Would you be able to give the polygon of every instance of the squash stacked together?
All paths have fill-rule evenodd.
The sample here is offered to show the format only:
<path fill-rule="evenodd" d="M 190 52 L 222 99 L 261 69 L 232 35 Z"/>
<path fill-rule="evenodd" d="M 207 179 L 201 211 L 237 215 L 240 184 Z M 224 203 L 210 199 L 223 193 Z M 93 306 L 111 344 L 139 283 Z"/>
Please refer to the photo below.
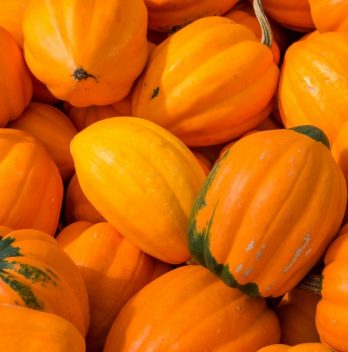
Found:
<path fill-rule="evenodd" d="M 276 352 L 348 352 L 348 233 L 347 200 L 348 170 L 348 0 L 249 0 L 5 0 L 0 3 L 0 194 L 0 323 L 1 351 L 104 352 Z"/>

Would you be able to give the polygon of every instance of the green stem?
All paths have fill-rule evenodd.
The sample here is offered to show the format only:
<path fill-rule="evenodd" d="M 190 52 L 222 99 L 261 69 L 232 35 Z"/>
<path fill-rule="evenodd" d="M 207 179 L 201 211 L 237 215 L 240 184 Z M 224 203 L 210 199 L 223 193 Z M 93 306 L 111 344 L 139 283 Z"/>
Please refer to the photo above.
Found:
<path fill-rule="evenodd" d="M 296 287 L 296 288 L 304 290 L 310 291 L 316 294 L 321 295 L 322 283 L 322 276 L 314 274 L 308 274 Z"/>
<path fill-rule="evenodd" d="M 270 25 L 268 20 L 265 14 L 263 9 L 262 0 L 253 0 L 253 5 L 254 11 L 261 28 L 262 34 L 261 43 L 269 47 L 273 46 L 272 45 L 272 33 Z"/>

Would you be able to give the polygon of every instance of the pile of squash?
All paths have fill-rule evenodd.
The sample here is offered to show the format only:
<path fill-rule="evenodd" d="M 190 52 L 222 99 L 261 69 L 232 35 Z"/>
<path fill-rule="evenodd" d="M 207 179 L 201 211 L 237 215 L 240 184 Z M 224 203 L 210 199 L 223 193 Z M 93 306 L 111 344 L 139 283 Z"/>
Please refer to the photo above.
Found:
<path fill-rule="evenodd" d="M 348 150 L 348 0 L 0 0 L 0 350 L 5 352 L 283 352 L 348 352 L 348 214 L 347 210 Z"/>

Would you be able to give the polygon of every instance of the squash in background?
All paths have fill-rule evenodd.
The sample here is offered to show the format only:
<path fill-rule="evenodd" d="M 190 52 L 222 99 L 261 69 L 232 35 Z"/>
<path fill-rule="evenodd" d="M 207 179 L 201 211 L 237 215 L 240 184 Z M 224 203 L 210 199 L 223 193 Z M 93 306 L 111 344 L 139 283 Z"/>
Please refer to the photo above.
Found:
<path fill-rule="evenodd" d="M 310 291 L 295 288 L 288 293 L 283 299 L 280 304 L 275 310 L 279 320 L 281 329 L 281 343 L 290 345 L 294 345 L 303 343 L 320 342 L 319 336 L 315 324 L 316 307 L 320 299 L 320 295 Z"/>
<path fill-rule="evenodd" d="M 57 227 L 62 203 L 63 193 L 63 187 L 62 180 L 57 167 L 46 150 L 39 141 L 27 133 L 19 130 L 6 128 L 0 129 L 0 205 L 0 224 L 16 229 L 30 228 L 40 230 L 50 234 L 54 235 Z"/>
<path fill-rule="evenodd" d="M 252 299 L 236 290 L 229 288 L 203 268 L 197 265 L 188 265 L 173 270 L 163 275 L 146 286 L 126 304 L 115 321 L 107 339 L 104 352 L 120 351 L 125 352 L 175 351 L 186 352 L 219 351 L 223 352 L 232 351 L 254 352 L 261 347 L 278 342 L 280 337 L 279 325 L 275 314 L 266 305 L 264 299 Z"/>
<path fill-rule="evenodd" d="M 46 148 L 52 159 L 56 164 L 64 181 L 68 180 L 74 174 L 74 166 L 71 154 L 70 153 L 70 143 L 72 139 L 77 132 L 73 124 L 65 114 L 56 108 L 47 104 L 35 103 L 31 103 L 19 118 L 9 124 L 8 127 L 21 130 L 26 132 L 37 138 Z"/>
<path fill-rule="evenodd" d="M 343 31 L 346 32 L 348 31 L 348 18 L 347 14 L 348 8 L 348 0 L 309 0 L 310 7 L 313 20 L 316 28 L 321 32 Z"/>
<path fill-rule="evenodd" d="M 147 15 L 146 8 L 142 0 L 63 0 L 59 1 L 51 0 L 32 0 L 29 5 L 25 14 L 23 23 L 25 59 L 30 69 L 37 78 L 46 85 L 53 95 L 61 100 L 65 100 L 75 106 L 82 107 L 93 105 L 107 105 L 123 99 L 129 92 L 133 83 L 144 67 L 147 59 L 148 47 L 146 36 Z"/>
<path fill-rule="evenodd" d="M 348 56 L 347 45 L 348 33 L 340 32 L 333 32 L 329 33 L 318 33 L 296 42 L 289 47 L 284 58 L 279 85 L 278 99 L 280 115 L 286 128 L 309 124 L 316 126 L 323 130 L 332 144 L 344 122 L 348 121 L 348 68 L 347 64 Z"/>
<path fill-rule="evenodd" d="M 79 220 L 88 221 L 94 223 L 105 221 L 100 214 L 91 204 L 86 197 L 82 191 L 77 178 L 76 174 L 74 174 L 70 181 L 66 190 L 64 205 L 64 209 L 65 221 L 69 224 Z"/>
<path fill-rule="evenodd" d="M 238 288 L 252 296 L 273 297 L 282 296 L 294 287 L 318 261 L 336 234 L 341 224 L 346 207 L 347 193 L 344 177 L 327 147 L 328 141 L 323 132 L 313 126 L 303 126 L 293 130 L 274 130 L 252 133 L 236 142 L 222 157 L 210 173 L 197 198 L 191 214 L 189 229 L 189 242 L 190 252 L 197 261 L 223 280 L 227 285 Z"/>
<path fill-rule="evenodd" d="M 274 345 L 268 346 L 257 351 L 258 352 L 332 352 L 330 349 L 322 344 L 318 343 L 303 343 L 305 344 L 300 344 L 295 346 L 279 345 Z"/>
<path fill-rule="evenodd" d="M 115 117 L 97 122 L 77 134 L 72 140 L 71 150 L 79 183 L 84 194 L 97 211 L 125 237 L 146 253 L 160 260 L 173 264 L 183 263 L 190 258 L 187 243 L 186 231 L 190 212 L 195 198 L 206 176 L 194 155 L 185 145 L 168 131 L 147 120 L 131 117 Z"/>
<path fill-rule="evenodd" d="M 12 36 L 4 29 L 0 27 L 0 80 L 0 127 L 4 127 L 9 121 L 18 118 L 30 101 L 32 96 L 32 83 L 29 71 L 25 64 L 22 52 L 20 48 Z"/>
<path fill-rule="evenodd" d="M 14 305 L 0 304 L 0 328 L 1 350 L 8 352 L 36 352 L 40 351 L 61 352 L 85 352 L 85 341 L 75 326 L 68 321 L 55 314 L 51 314 L 46 312 L 38 311 Z"/>
<path fill-rule="evenodd" d="M 223 143 L 239 136 L 255 127 L 270 114 L 273 104 L 272 99 L 277 89 L 279 69 L 274 62 L 272 51 L 267 46 L 271 45 L 270 30 L 263 17 L 260 18 L 263 30 L 262 44 L 250 29 L 227 18 L 215 16 L 199 19 L 169 37 L 155 49 L 145 70 L 135 86 L 132 103 L 133 115 L 151 120 L 169 130 L 189 146 L 201 146 Z"/>
<path fill-rule="evenodd" d="M 112 226 L 105 222 L 96 224 L 85 222 L 76 222 L 63 229 L 59 234 L 57 238 L 59 244 L 75 263 L 81 272 L 87 288 L 90 306 L 90 326 L 87 338 L 87 346 L 89 351 L 101 351 L 110 328 L 118 313 L 130 298 L 145 285 L 170 269 L 169 265 L 162 263 L 144 253 L 127 240 L 122 237 Z"/>
<path fill-rule="evenodd" d="M 159 0 L 144 0 L 147 7 L 149 16 L 149 28 L 153 30 L 168 32 L 174 31 L 202 17 L 217 15 L 222 15 L 234 6 L 239 0 Z"/>
<path fill-rule="evenodd" d="M 35 230 L 16 230 L 0 236 L 0 303 L 12 304 L 56 314 L 66 319 L 75 325 L 82 335 L 86 335 L 89 324 L 89 312 L 87 292 L 82 277 L 74 263 L 62 250 L 55 239 L 43 232 Z"/>

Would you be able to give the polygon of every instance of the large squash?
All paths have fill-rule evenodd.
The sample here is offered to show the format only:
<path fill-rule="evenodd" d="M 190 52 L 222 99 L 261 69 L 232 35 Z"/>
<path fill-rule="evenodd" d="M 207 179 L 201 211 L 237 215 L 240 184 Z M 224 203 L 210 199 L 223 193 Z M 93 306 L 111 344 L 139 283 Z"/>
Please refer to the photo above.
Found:
<path fill-rule="evenodd" d="M 39 141 L 27 133 L 19 130 L 6 128 L 0 129 L 0 205 L 0 225 L 8 226 L 14 229 L 18 229 L 29 228 L 41 230 L 54 236 L 56 230 L 60 213 L 63 195 L 63 187 L 62 180 L 57 167 Z"/>
<path fill-rule="evenodd" d="M 336 239 L 330 246 L 327 251 L 325 257 L 325 267 L 322 274 L 321 291 L 322 298 L 318 304 L 316 316 L 316 325 L 322 342 L 328 345 L 333 349 L 337 351 L 344 352 L 348 351 L 348 342 L 347 338 L 348 322 L 347 318 L 348 314 L 348 308 L 346 303 L 348 299 L 348 264 L 347 260 L 348 256 L 348 235 L 347 228 L 345 225 L 342 229 L 339 235 Z"/>
<path fill-rule="evenodd" d="M 128 94 L 134 81 L 141 72 L 146 62 L 148 48 L 146 36 L 147 15 L 146 8 L 142 0 L 32 0 L 29 5 L 25 14 L 23 26 L 24 34 L 24 49 L 26 61 L 30 69 L 36 77 L 46 85 L 53 95 L 62 100 L 66 100 L 73 105 L 82 107 L 92 105 L 107 105 L 120 100 Z"/>
<path fill-rule="evenodd" d="M 159 31 L 174 31 L 202 17 L 217 15 L 222 15 L 234 6 L 239 0 L 158 0 L 145 0 L 149 15 L 149 28 Z"/>
<path fill-rule="evenodd" d="M 268 346 L 257 351 L 258 352 L 333 352 L 329 348 L 322 344 L 318 343 L 303 343 L 305 344 L 300 344 L 295 346 L 279 345 L 274 345 Z"/>
<path fill-rule="evenodd" d="M 278 97 L 279 109 L 285 127 L 293 127 L 298 125 L 311 124 L 321 128 L 327 135 L 332 143 L 344 122 L 348 120 L 348 68 L 347 64 L 348 53 L 346 49 L 348 38 L 348 33 L 338 32 L 317 33 L 295 43 L 287 50 L 282 68 Z"/>
<path fill-rule="evenodd" d="M 36 352 L 40 351 L 61 352 L 85 352 L 85 341 L 75 326 L 68 321 L 54 314 L 34 310 L 14 305 L 0 304 L 0 333 L 1 347 L 2 351 L 11 352 Z"/>
<path fill-rule="evenodd" d="M 75 325 L 82 335 L 86 335 L 89 324 L 89 312 L 87 292 L 81 275 L 75 265 L 59 246 L 56 240 L 47 234 L 36 230 L 17 230 L 6 234 L 0 233 L 0 303 L 13 304 L 56 314 L 68 320 Z"/>
<path fill-rule="evenodd" d="M 104 352 L 112 352 L 116 351 L 129 352 L 176 351 L 185 352 L 219 351 L 224 352 L 233 351 L 254 352 L 261 347 L 278 342 L 280 336 L 278 322 L 274 313 L 267 308 L 264 300 L 250 298 L 237 290 L 229 288 L 203 268 L 199 266 L 188 265 L 171 271 L 152 282 L 139 291 L 137 295 L 126 304 L 115 321 L 107 339 Z"/>
<path fill-rule="evenodd" d="M 129 117 L 116 117 L 97 122 L 77 134 L 72 141 L 71 150 L 75 164 L 77 177 L 83 192 L 91 203 L 109 223 L 113 225 L 124 236 L 146 253 L 166 262 L 175 264 L 184 262 L 190 258 L 187 244 L 186 231 L 190 212 L 195 198 L 205 178 L 204 172 L 193 154 L 181 141 L 164 129 L 147 120 Z"/>
<path fill-rule="evenodd" d="M 327 139 L 319 129 L 309 126 L 304 126 L 295 130 L 275 130 L 252 133 L 236 142 L 222 157 L 219 162 L 215 165 L 196 200 L 190 219 L 189 238 L 190 251 L 197 260 L 232 287 L 237 287 L 253 296 L 282 296 L 296 285 L 319 259 L 339 228 L 346 208 L 347 192 L 344 178 L 326 145 Z"/>
<path fill-rule="evenodd" d="M 313 20 L 316 27 L 320 32 L 343 31 L 348 32 L 348 19 L 347 15 L 348 7 L 348 0 L 309 0 L 310 7 Z"/>
<path fill-rule="evenodd" d="M 90 305 L 90 326 L 87 338 L 88 351 L 101 351 L 110 328 L 118 313 L 130 298 L 145 285 L 170 269 L 169 265 L 160 262 L 144 253 L 123 237 L 108 223 L 102 223 L 94 224 L 86 222 L 76 222 L 62 230 L 57 238 L 59 244 L 75 263 L 81 272 L 87 288 Z"/>
<path fill-rule="evenodd" d="M 264 37 L 261 43 L 250 29 L 227 18 L 215 16 L 199 19 L 172 35 L 155 49 L 144 72 L 136 85 L 133 95 L 133 115 L 148 119 L 166 128 L 190 146 L 212 145 L 228 141 L 241 135 L 256 126 L 269 115 L 272 109 L 272 101 L 278 82 L 278 68 L 274 62 L 272 52 L 267 45 L 271 45 L 269 26 L 261 19 Z"/>
<path fill-rule="evenodd" d="M 0 27 L 0 80 L 0 127 L 4 127 L 9 121 L 18 117 L 29 103 L 32 96 L 32 83 L 29 71 L 25 64 L 22 52 L 12 36 L 4 29 Z"/>
<path fill-rule="evenodd" d="M 70 152 L 70 141 L 77 132 L 73 124 L 65 114 L 56 108 L 46 104 L 36 103 L 31 103 L 19 118 L 9 124 L 9 127 L 16 129 L 22 130 L 27 132 L 41 141 L 56 164 L 64 182 L 74 174 L 74 167 L 72 158 Z"/>

